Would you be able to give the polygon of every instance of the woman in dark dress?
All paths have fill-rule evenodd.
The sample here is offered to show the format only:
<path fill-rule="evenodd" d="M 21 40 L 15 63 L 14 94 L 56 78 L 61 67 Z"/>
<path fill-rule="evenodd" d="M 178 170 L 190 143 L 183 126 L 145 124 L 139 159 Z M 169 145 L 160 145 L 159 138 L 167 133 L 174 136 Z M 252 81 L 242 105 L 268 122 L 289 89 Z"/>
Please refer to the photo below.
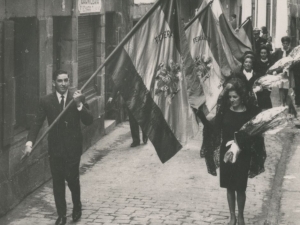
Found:
<path fill-rule="evenodd" d="M 260 56 L 259 60 L 257 60 L 255 65 L 254 70 L 256 73 L 257 74 L 256 77 L 259 78 L 265 75 L 266 75 L 267 70 L 272 66 L 272 62 L 271 62 L 269 50 L 267 46 L 262 46 L 260 50 Z M 271 108 L 272 108 L 272 104 L 270 96 L 271 95 L 271 91 L 266 89 L 262 89 L 264 90 L 261 90 L 256 93 L 257 97 L 258 106 L 263 110 L 265 110 Z"/>
<path fill-rule="evenodd" d="M 200 110 L 197 114 L 204 125 L 204 129 L 209 129 L 204 136 L 201 152 L 201 156 L 205 157 L 209 173 L 216 175 L 216 168 L 220 165 L 220 186 L 227 189 L 227 197 L 230 213 L 230 218 L 229 225 L 234 225 L 238 221 L 238 225 L 244 225 L 244 210 L 246 199 L 246 192 L 248 177 L 253 177 L 264 171 L 264 163 L 266 156 L 264 145 L 264 141 L 262 137 L 241 137 L 238 131 L 242 126 L 260 112 L 259 108 L 255 104 L 251 95 L 249 95 L 249 90 L 246 83 L 240 78 L 235 77 L 227 81 L 224 89 L 219 97 L 216 118 L 212 121 L 208 121 Z M 224 159 L 225 154 L 230 148 L 227 143 L 233 141 L 238 145 L 240 152 L 235 163 L 225 162 Z M 235 214 L 236 199 L 238 208 L 238 218 Z M 215 156 L 219 154 L 219 159 Z"/>

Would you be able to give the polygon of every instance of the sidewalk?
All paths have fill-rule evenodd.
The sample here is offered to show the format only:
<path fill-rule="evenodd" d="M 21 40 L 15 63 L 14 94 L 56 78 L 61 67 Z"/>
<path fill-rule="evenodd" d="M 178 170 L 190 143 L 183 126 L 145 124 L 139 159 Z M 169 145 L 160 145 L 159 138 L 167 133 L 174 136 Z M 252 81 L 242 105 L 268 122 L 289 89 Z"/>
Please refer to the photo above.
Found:
<path fill-rule="evenodd" d="M 82 156 L 81 171 L 81 179 L 83 212 L 82 219 L 75 224 L 150 224 L 158 225 L 163 224 L 179 224 L 183 225 L 194 224 L 226 224 L 229 216 L 226 198 L 226 190 L 219 187 L 219 178 L 208 174 L 204 159 L 200 159 L 199 154 L 202 135 L 200 134 L 168 162 L 164 164 L 161 163 L 151 143 L 134 148 L 130 148 L 131 139 L 128 122 L 120 125 L 109 134 L 105 136 Z M 284 133 L 275 137 L 266 137 L 266 144 L 268 155 L 266 163 L 266 172 L 248 182 L 246 209 L 245 210 L 246 224 L 263 224 L 267 217 L 270 197 L 270 188 L 272 187 L 277 165 L 280 159 L 283 144 L 287 139 Z M 54 224 L 57 217 L 52 192 L 52 185 L 51 180 L 26 198 L 22 203 L 0 220 L 0 225 L 29 225 Z M 74 224 L 71 220 L 72 205 L 69 191 L 67 188 L 68 216 L 68 224 Z"/>

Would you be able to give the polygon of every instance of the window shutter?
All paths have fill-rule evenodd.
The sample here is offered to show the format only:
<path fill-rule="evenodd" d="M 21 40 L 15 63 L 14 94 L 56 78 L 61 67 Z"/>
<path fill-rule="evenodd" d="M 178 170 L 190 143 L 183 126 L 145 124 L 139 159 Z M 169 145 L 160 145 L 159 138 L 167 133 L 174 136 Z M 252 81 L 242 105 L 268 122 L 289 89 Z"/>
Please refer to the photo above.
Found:
<path fill-rule="evenodd" d="M 9 145 L 11 141 L 13 136 L 14 112 L 15 93 L 14 70 L 14 22 L 7 20 L 3 22 L 3 36 L 2 34 L 3 42 L 2 40 L 3 45 L 2 49 L 3 51 L 1 57 L 3 61 L 2 62 L 3 69 L 2 70 L 2 80 L 4 84 L 2 87 L 3 89 L 3 97 L 2 101 L 3 107 L 3 122 L 2 131 L 3 141 L 2 145 L 4 146 Z"/>
<path fill-rule="evenodd" d="M 79 16 L 78 19 L 78 88 L 81 88 L 86 81 L 88 80 L 95 70 L 95 31 L 94 16 Z M 91 94 L 95 94 L 95 84 L 92 80 L 87 86 L 84 91 L 87 96 Z"/>

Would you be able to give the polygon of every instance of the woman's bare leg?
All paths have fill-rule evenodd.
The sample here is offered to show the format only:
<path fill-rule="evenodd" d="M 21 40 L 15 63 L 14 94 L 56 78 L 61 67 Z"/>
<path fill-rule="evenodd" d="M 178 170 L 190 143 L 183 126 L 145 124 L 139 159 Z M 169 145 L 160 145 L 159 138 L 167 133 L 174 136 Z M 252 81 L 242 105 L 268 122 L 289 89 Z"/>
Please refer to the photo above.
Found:
<path fill-rule="evenodd" d="M 238 225 L 245 225 L 244 218 L 244 211 L 246 199 L 246 195 L 245 191 L 237 191 L 237 196 L 238 212 Z"/>
<path fill-rule="evenodd" d="M 234 225 L 236 224 L 235 207 L 235 190 L 227 188 L 227 197 L 230 213 L 230 220 L 228 224 L 229 225 Z"/>

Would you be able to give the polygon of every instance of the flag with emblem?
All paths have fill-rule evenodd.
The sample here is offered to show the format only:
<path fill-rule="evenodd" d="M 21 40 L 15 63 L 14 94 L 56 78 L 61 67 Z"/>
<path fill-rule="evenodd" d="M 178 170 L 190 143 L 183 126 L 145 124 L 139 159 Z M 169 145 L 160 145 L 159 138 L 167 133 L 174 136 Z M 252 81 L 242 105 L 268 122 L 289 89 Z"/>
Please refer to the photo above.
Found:
<path fill-rule="evenodd" d="M 217 24 L 211 7 L 212 2 L 211 2 L 200 9 L 198 14 L 186 25 L 186 34 L 189 45 L 190 52 L 195 64 L 198 78 L 201 82 L 203 89 L 203 96 L 204 98 L 202 102 L 201 108 L 207 116 L 208 118 L 213 118 L 215 114 L 216 105 L 218 97 L 223 88 L 222 84 L 232 71 L 239 71 L 241 64 L 233 55 L 227 42 Z"/>
<path fill-rule="evenodd" d="M 181 149 L 183 144 L 193 135 L 193 127 L 195 122 L 188 101 L 188 94 L 186 86 L 185 72 L 186 68 L 183 64 L 183 53 L 180 33 L 183 27 L 181 19 L 178 14 L 178 1 L 172 0 L 159 0 L 154 5 L 146 15 L 134 28 L 122 48 L 119 49 L 109 62 L 107 66 L 107 70 L 111 77 L 116 87 L 120 92 L 128 108 L 142 129 L 148 136 L 152 143 L 161 161 L 164 163 L 172 157 Z"/>

